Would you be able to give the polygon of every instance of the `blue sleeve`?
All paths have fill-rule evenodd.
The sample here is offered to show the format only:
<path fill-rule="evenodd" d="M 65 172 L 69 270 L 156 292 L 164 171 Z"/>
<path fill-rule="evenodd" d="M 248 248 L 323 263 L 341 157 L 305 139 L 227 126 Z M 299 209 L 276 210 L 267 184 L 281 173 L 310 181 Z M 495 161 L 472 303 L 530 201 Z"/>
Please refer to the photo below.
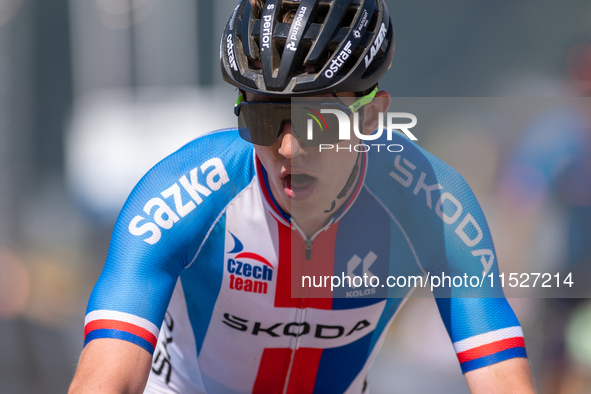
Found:
<path fill-rule="evenodd" d="M 118 218 L 113 232 L 106 264 L 89 300 L 85 322 L 85 345 L 95 338 L 117 338 L 131 342 L 153 353 L 161 324 L 180 272 L 193 262 L 211 227 L 227 205 L 254 177 L 252 162 L 252 146 L 242 142 L 235 130 L 208 134 L 188 144 L 158 164 L 142 179 L 131 193 Z"/>
<path fill-rule="evenodd" d="M 434 293 L 441 316 L 452 341 L 464 373 L 474 369 L 515 357 L 526 357 L 522 331 L 517 319 L 505 298 L 498 280 L 498 265 L 490 232 L 483 213 L 473 193 L 463 178 L 452 168 L 414 143 L 399 135 L 394 135 L 393 140 L 380 142 L 401 144 L 404 148 L 400 153 L 375 153 L 370 156 L 372 172 L 368 174 L 367 185 L 388 209 L 406 234 L 420 266 L 431 282 L 438 277 L 439 286 L 434 288 Z M 496 281 L 492 287 L 489 276 L 492 272 Z"/>

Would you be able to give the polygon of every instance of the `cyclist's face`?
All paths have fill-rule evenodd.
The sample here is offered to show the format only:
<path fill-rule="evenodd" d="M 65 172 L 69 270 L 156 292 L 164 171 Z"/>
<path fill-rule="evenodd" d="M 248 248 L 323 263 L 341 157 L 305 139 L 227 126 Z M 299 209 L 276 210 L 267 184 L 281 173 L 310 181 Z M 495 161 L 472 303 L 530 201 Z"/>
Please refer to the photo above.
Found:
<path fill-rule="evenodd" d="M 342 149 L 337 152 L 336 145 L 342 147 L 359 144 L 359 140 L 355 137 L 350 140 L 342 141 L 335 145 L 335 149 L 319 151 L 319 148 L 305 145 L 292 130 L 291 122 L 285 122 L 278 137 L 272 146 L 265 146 L 255 145 L 256 152 L 267 172 L 270 186 L 273 194 L 280 206 L 297 220 L 306 220 L 323 215 L 324 211 L 330 209 L 331 204 L 347 182 L 357 158 L 357 153 Z M 258 95 L 247 93 L 246 101 L 276 101 L 276 99 Z M 339 93 L 339 97 L 343 96 L 343 101 L 348 97 L 354 97 L 355 93 Z"/>

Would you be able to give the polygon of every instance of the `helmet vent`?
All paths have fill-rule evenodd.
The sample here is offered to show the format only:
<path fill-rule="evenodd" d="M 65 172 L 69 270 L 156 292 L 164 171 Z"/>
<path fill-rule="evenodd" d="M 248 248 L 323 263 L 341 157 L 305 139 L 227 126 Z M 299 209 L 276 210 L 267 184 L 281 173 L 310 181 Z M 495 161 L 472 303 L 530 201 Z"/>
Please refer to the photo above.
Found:
<path fill-rule="evenodd" d="M 375 31 L 378 19 L 378 11 L 376 10 L 373 11 L 372 17 L 368 25 L 367 30 L 367 31 L 372 32 L 374 32 Z"/>
<path fill-rule="evenodd" d="M 311 23 L 323 24 L 324 23 L 330 9 L 330 5 L 321 3 L 319 5 L 318 3 L 316 14 L 315 13 L 314 18 Z"/>
<path fill-rule="evenodd" d="M 319 70 L 317 66 L 316 65 L 308 64 L 304 63 L 298 67 L 295 73 L 297 74 L 314 73 L 318 72 Z M 302 58 L 304 58 L 308 55 L 310 50 L 312 46 L 312 42 L 309 40 L 303 40 L 301 44 Z"/>
<path fill-rule="evenodd" d="M 358 7 L 350 6 L 345 13 L 341 21 L 340 27 L 350 27 L 357 13 L 358 9 Z"/>
<path fill-rule="evenodd" d="M 252 35 L 252 48 L 251 53 L 253 54 L 252 59 L 255 60 L 260 60 L 260 38 L 257 34 L 257 36 Z"/>

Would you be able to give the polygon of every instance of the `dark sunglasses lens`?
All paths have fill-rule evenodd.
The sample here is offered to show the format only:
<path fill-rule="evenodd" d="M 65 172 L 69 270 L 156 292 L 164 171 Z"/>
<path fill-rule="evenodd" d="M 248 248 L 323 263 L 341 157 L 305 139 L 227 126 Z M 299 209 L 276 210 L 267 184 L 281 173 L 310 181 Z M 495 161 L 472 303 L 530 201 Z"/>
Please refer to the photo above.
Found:
<path fill-rule="evenodd" d="M 269 146 L 273 145 L 281 131 L 283 120 L 289 120 L 291 113 L 290 106 L 272 103 L 246 103 L 241 105 L 238 120 L 238 127 L 240 136 L 247 141 L 257 145 Z"/>
<path fill-rule="evenodd" d="M 339 123 L 338 118 L 335 114 L 326 112 L 321 110 L 337 110 L 345 114 L 342 107 L 336 104 L 298 104 L 292 106 L 292 126 L 300 139 L 308 146 L 318 146 L 322 144 L 333 144 L 339 142 Z"/>

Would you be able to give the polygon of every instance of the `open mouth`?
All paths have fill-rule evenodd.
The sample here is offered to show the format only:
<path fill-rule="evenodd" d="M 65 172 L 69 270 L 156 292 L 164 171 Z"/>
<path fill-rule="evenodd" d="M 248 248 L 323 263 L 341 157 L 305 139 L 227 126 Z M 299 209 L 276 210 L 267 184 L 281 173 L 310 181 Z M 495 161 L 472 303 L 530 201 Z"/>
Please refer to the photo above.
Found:
<path fill-rule="evenodd" d="M 287 195 L 289 197 L 295 200 L 302 200 L 308 198 L 312 193 L 316 182 L 316 178 L 306 174 L 289 174 L 283 179 L 283 183 L 284 191 Z"/>

